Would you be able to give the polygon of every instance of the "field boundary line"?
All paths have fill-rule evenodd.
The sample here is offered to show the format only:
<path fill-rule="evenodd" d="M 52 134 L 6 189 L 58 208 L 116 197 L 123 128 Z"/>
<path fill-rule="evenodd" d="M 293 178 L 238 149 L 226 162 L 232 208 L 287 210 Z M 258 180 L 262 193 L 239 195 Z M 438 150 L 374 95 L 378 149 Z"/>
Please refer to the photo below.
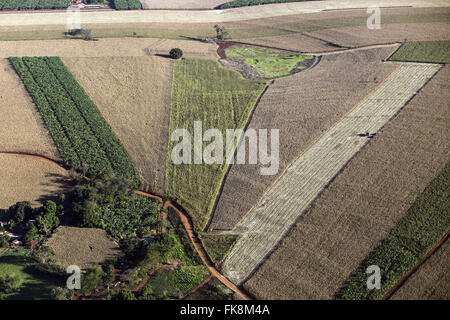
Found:
<path fill-rule="evenodd" d="M 405 275 L 394 285 L 394 287 L 389 290 L 382 298 L 382 300 L 389 300 L 405 283 L 424 263 L 428 261 L 428 260 L 435 252 L 441 248 L 443 244 L 447 241 L 450 235 L 450 230 L 447 231 L 447 232 L 441 240 L 429 251 L 428 252 L 423 259 L 419 262 Z"/>
<path fill-rule="evenodd" d="M 340 121 L 350 114 L 353 110 L 357 108 L 360 103 L 361 103 L 377 90 L 378 88 L 390 78 L 394 76 L 399 70 L 400 66 L 394 70 L 375 88 L 357 103 L 329 128 L 320 135 L 309 144 L 297 157 L 287 164 L 283 171 L 265 190 L 261 195 L 257 203 L 250 208 L 245 215 L 240 218 L 236 223 L 232 230 L 233 230 L 241 234 L 243 233 L 236 229 L 239 224 L 249 215 L 251 211 L 258 207 L 261 202 L 266 195 L 273 187 L 286 173 L 289 168 L 308 151 L 321 139 L 339 124 Z"/>

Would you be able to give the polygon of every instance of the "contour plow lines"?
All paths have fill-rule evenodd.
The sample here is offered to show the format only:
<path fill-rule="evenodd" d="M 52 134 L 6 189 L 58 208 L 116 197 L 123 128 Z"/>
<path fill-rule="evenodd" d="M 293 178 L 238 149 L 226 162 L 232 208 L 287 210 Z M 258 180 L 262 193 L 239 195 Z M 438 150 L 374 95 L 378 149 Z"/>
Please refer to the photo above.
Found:
<path fill-rule="evenodd" d="M 238 288 L 218 271 L 214 266 L 200 240 L 195 233 L 191 219 L 175 205 L 170 201 L 165 202 L 161 197 L 141 191 L 135 191 L 136 194 L 144 196 L 156 200 L 160 202 L 160 208 L 167 210 L 169 207 L 175 210 L 178 214 L 184 227 L 188 234 L 190 239 L 199 255 L 213 276 L 215 277 L 230 289 L 239 295 L 243 300 L 249 300 L 252 298 Z M 4 155 L 19 156 L 37 159 L 39 160 L 48 162 L 61 168 L 67 170 L 67 168 L 63 165 L 54 160 L 38 155 L 21 153 L 7 152 L 0 152 L 0 155 Z M 68 182 L 71 178 L 69 171 L 67 171 L 68 176 Z"/>
<path fill-rule="evenodd" d="M 441 66 L 433 64 L 403 64 L 370 95 L 327 132 L 308 150 L 299 158 L 293 162 L 279 179 L 265 194 L 258 205 L 251 210 L 235 228 L 238 231 L 243 229 L 243 234 L 229 253 L 223 265 L 224 274 L 237 285 L 243 283 L 274 249 L 283 237 L 294 224 L 301 214 L 305 212 L 319 194 L 362 147 L 369 141 L 369 137 L 381 129 L 434 75 Z"/>

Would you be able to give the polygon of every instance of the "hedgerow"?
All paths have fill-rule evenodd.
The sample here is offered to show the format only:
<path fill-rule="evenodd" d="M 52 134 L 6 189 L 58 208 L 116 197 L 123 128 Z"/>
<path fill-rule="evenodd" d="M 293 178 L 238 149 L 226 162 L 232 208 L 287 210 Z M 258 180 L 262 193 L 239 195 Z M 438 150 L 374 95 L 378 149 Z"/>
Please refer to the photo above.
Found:
<path fill-rule="evenodd" d="M 0 0 L 0 10 L 23 10 L 46 9 L 62 9 L 70 7 L 71 1 L 69 0 Z"/>
<path fill-rule="evenodd" d="M 136 0 L 112 0 L 112 4 L 116 10 L 137 10 L 142 8 L 140 1 Z"/>
<path fill-rule="evenodd" d="M 66 163 L 76 168 L 84 168 L 88 174 L 99 176 L 114 171 L 117 175 L 128 180 L 132 187 L 137 187 L 139 182 L 136 170 L 131 158 L 111 128 L 101 115 L 97 108 L 58 57 L 25 57 L 23 58 L 9 58 L 27 88 L 43 118 L 60 152 L 61 156 Z"/>
<path fill-rule="evenodd" d="M 222 9 L 239 7 L 265 4 L 280 3 L 293 2 L 314 1 L 312 0 L 236 0 L 220 5 L 218 8 Z"/>
<path fill-rule="evenodd" d="M 448 163 L 440 175 L 430 184 L 409 209 L 404 217 L 396 226 L 378 248 L 374 250 L 351 278 L 348 283 L 341 291 L 337 298 L 343 299 L 356 300 L 377 299 L 381 298 L 429 252 L 444 236 L 448 231 L 450 227 L 449 199 L 450 193 L 450 163 Z M 368 290 L 366 283 L 368 276 L 366 270 L 369 265 L 376 265 L 380 267 L 382 279 L 381 284 L 381 289 L 375 290 Z"/>

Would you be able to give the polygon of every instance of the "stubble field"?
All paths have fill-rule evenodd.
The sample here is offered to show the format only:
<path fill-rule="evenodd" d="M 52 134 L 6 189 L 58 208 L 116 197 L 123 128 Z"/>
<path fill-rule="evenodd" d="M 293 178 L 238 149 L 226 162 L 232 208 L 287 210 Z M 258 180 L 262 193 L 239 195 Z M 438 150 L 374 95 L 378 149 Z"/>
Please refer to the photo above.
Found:
<path fill-rule="evenodd" d="M 159 57 L 110 57 L 106 58 L 63 58 L 64 62 L 74 75 L 78 82 L 83 86 L 102 114 L 118 136 L 133 159 L 143 184 L 153 192 L 159 194 L 165 194 L 165 174 L 169 125 L 170 99 L 173 64 L 171 59 Z"/>

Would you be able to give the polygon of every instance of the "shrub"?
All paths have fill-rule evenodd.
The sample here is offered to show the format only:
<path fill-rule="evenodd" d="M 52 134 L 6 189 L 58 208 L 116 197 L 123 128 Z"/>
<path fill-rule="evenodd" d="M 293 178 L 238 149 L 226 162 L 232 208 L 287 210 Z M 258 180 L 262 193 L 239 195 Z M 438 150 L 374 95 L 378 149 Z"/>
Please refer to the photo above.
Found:
<path fill-rule="evenodd" d="M 180 59 L 183 55 L 183 51 L 179 48 L 174 48 L 170 50 L 169 55 L 172 59 Z"/>

